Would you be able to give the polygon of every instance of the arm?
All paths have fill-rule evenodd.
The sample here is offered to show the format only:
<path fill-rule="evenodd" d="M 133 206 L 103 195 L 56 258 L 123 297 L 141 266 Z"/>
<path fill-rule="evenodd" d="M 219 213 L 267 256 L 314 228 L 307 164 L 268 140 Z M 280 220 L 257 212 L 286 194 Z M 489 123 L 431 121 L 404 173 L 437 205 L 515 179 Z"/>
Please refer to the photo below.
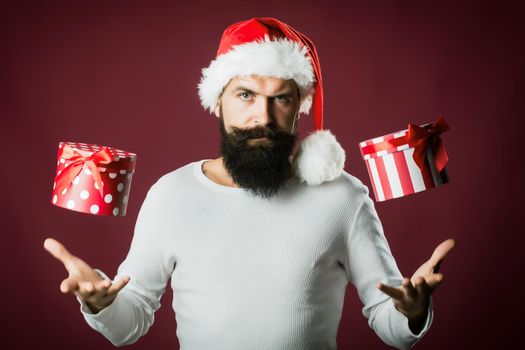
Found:
<path fill-rule="evenodd" d="M 96 314 L 92 314 L 86 305 L 82 305 L 81 310 L 86 321 L 91 327 L 100 332 L 115 345 L 124 345 L 133 343 L 145 334 L 154 321 L 154 313 L 160 306 L 160 299 L 165 291 L 166 285 L 174 268 L 174 261 L 164 253 L 164 238 L 167 231 L 163 226 L 157 213 L 162 205 L 162 191 L 157 184 L 152 187 L 146 197 L 139 212 L 130 249 L 126 258 L 119 267 L 116 277 L 117 281 L 122 276 L 130 276 L 130 281 L 126 287 L 109 307 Z"/>
<path fill-rule="evenodd" d="M 348 278 L 357 289 L 360 298 L 364 306 L 363 313 L 368 319 L 369 325 L 385 343 L 400 349 L 408 349 L 418 341 L 426 332 L 430 326 L 433 317 L 431 300 L 429 300 L 423 319 L 417 321 L 421 322 L 419 332 L 413 332 L 410 328 L 408 318 L 398 310 L 389 296 L 383 293 L 376 287 L 378 283 L 391 286 L 401 286 L 403 278 L 392 255 L 383 231 L 381 223 L 374 208 L 373 202 L 368 195 L 368 191 L 365 187 L 362 199 L 362 203 L 356 214 L 348 232 L 347 243 L 347 257 L 345 265 Z"/>
<path fill-rule="evenodd" d="M 94 296 L 101 297 L 105 296 L 104 290 L 97 291 L 96 284 L 90 287 L 79 278 L 78 286 L 86 286 L 88 290 L 74 293 L 81 304 L 81 311 L 87 323 L 94 329 L 100 332 L 115 345 L 124 345 L 132 343 L 145 334 L 153 322 L 155 312 L 160 306 L 160 299 L 165 290 L 166 285 L 174 266 L 173 262 L 163 254 L 163 231 L 154 210 L 158 202 L 158 190 L 153 186 L 150 190 L 142 206 L 136 222 L 133 240 L 130 249 L 126 258 L 119 268 L 115 281 L 122 281 L 127 283 L 126 287 L 115 294 L 110 303 L 99 303 L 99 299 L 93 301 Z M 102 272 L 92 269 L 86 264 L 85 271 L 96 280 L 111 285 L 110 281 Z M 63 292 L 69 292 L 73 289 L 66 290 L 62 287 L 69 278 L 62 283 L 61 288 Z"/>

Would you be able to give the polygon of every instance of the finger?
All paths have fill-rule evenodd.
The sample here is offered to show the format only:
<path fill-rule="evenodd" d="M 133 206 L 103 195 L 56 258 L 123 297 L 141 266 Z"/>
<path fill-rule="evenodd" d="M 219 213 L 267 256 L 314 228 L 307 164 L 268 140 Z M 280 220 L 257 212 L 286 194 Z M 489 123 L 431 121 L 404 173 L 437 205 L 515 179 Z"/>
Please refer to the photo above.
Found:
<path fill-rule="evenodd" d="M 444 279 L 444 275 L 440 273 L 436 273 L 438 274 L 433 274 L 429 276 L 426 280 L 427 285 L 433 290 L 437 287 L 442 283 Z"/>
<path fill-rule="evenodd" d="M 404 294 L 403 290 L 380 283 L 380 284 L 377 285 L 377 288 L 384 293 L 394 299 L 399 300 L 403 298 L 405 294 Z"/>
<path fill-rule="evenodd" d="M 435 272 L 438 272 L 441 264 L 443 260 L 451 250 L 455 247 L 456 243 L 454 239 L 448 239 L 443 242 L 436 247 L 430 259 L 433 263 Z"/>
<path fill-rule="evenodd" d="M 402 282 L 402 286 L 405 291 L 406 294 L 411 298 L 415 298 L 417 295 L 417 291 L 409 278 L 405 277 Z M 416 280 L 420 278 L 422 277 L 417 277 Z"/>
<path fill-rule="evenodd" d="M 131 278 L 127 276 L 123 276 L 125 277 L 122 277 L 117 281 L 111 285 L 107 292 L 107 295 L 114 295 L 116 294 L 126 286 L 130 279 Z"/>
<path fill-rule="evenodd" d="M 65 265 L 73 259 L 73 255 L 71 255 L 67 249 L 59 242 L 54 239 L 50 238 L 47 238 L 44 242 L 44 248 L 52 255 L 57 259 L 61 261 Z"/>
<path fill-rule="evenodd" d="M 104 279 L 97 283 L 96 284 L 97 290 L 103 290 L 107 291 L 111 286 L 112 284 L 110 280 L 108 279 Z"/>
<path fill-rule="evenodd" d="M 108 291 L 111 286 L 111 282 L 109 279 L 105 279 L 94 283 L 94 287 L 95 289 L 93 295 L 93 296 L 98 297 L 102 297 L 106 295 Z"/>
<path fill-rule="evenodd" d="M 79 295 L 82 299 L 86 299 L 93 295 L 95 291 L 95 287 L 92 282 L 79 282 L 78 284 L 78 288 L 75 293 L 75 294 Z"/>
<path fill-rule="evenodd" d="M 76 291 L 78 288 L 78 284 L 76 280 L 70 277 L 68 278 L 63 280 L 60 286 L 60 288 L 61 292 L 65 294 L 67 293 Z"/>
<path fill-rule="evenodd" d="M 430 287 L 427 283 L 425 279 L 421 277 L 417 277 L 415 283 L 415 288 L 420 295 L 427 296 L 431 294 L 432 292 L 431 288 Z"/>

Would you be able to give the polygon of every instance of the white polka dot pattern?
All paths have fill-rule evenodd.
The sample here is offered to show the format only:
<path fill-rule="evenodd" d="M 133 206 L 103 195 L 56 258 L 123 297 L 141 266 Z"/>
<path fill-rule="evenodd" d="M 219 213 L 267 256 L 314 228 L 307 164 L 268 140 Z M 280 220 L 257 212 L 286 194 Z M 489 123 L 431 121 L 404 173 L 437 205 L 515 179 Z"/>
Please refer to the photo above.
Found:
<path fill-rule="evenodd" d="M 102 163 L 96 163 L 96 168 L 101 180 L 101 189 L 95 180 L 95 175 L 86 164 L 77 168 L 67 168 L 71 165 L 72 160 L 60 157 L 64 145 L 71 147 L 77 156 L 86 157 L 90 156 L 95 152 L 102 150 L 101 146 L 82 143 L 70 143 L 60 142 L 59 147 L 59 157 L 57 157 L 57 167 L 55 179 L 53 183 L 52 204 L 69 209 L 81 212 L 99 215 L 121 216 L 125 215 L 129 196 L 130 186 L 136 162 L 136 154 L 110 147 L 106 148 L 112 157 L 112 161 L 106 164 Z M 68 171 L 67 176 L 72 179 L 70 184 L 58 193 L 57 188 L 58 176 L 66 170 Z M 71 170 L 76 172 L 71 174 Z"/>

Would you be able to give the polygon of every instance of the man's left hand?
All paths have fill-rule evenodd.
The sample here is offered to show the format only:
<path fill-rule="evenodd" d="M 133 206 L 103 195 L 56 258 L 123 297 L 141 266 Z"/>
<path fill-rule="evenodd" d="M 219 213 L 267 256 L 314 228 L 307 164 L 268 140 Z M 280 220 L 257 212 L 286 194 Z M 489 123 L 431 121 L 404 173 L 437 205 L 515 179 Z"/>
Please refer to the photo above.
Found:
<path fill-rule="evenodd" d="M 453 239 L 448 239 L 437 246 L 430 259 L 418 268 L 411 278 L 405 277 L 402 282 L 402 286 L 397 288 L 380 283 L 377 286 L 381 291 L 391 297 L 396 308 L 408 318 L 410 330 L 415 333 L 419 333 L 423 327 L 427 316 L 427 312 L 430 301 L 430 297 L 433 292 L 442 282 L 444 278 L 443 274 L 439 272 L 439 267 L 446 256 L 454 247 L 456 243 Z"/>

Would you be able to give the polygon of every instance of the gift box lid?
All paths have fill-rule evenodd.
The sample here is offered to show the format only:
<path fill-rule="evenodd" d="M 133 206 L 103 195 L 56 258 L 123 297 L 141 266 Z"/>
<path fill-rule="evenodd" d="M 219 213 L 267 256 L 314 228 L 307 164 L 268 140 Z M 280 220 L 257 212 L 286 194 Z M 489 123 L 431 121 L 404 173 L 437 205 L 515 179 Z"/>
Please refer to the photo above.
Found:
<path fill-rule="evenodd" d="M 385 154 L 396 152 L 403 149 L 408 148 L 408 140 L 406 139 L 406 135 L 407 129 L 400 131 L 360 142 L 360 148 L 361 154 L 365 160 L 382 156 L 387 155 Z M 397 139 L 400 145 L 394 148 L 389 141 Z"/>
<path fill-rule="evenodd" d="M 366 160 L 373 158 L 381 157 L 387 154 L 402 151 L 414 146 L 410 141 L 407 128 L 396 132 L 387 134 L 382 136 L 363 141 L 359 144 L 362 157 Z M 429 123 L 420 126 L 428 130 L 434 123 Z"/>
<path fill-rule="evenodd" d="M 88 157 L 99 151 L 103 150 L 104 148 L 108 150 L 113 159 L 110 163 L 98 166 L 99 172 L 104 172 L 112 170 L 123 172 L 133 172 L 135 169 L 136 158 L 137 158 L 136 154 L 131 152 L 108 146 L 102 146 L 94 144 L 90 144 L 77 142 L 60 142 L 57 157 L 57 164 L 61 162 L 66 165 L 69 161 L 64 155 L 63 148 L 67 145 L 83 157 Z"/>

